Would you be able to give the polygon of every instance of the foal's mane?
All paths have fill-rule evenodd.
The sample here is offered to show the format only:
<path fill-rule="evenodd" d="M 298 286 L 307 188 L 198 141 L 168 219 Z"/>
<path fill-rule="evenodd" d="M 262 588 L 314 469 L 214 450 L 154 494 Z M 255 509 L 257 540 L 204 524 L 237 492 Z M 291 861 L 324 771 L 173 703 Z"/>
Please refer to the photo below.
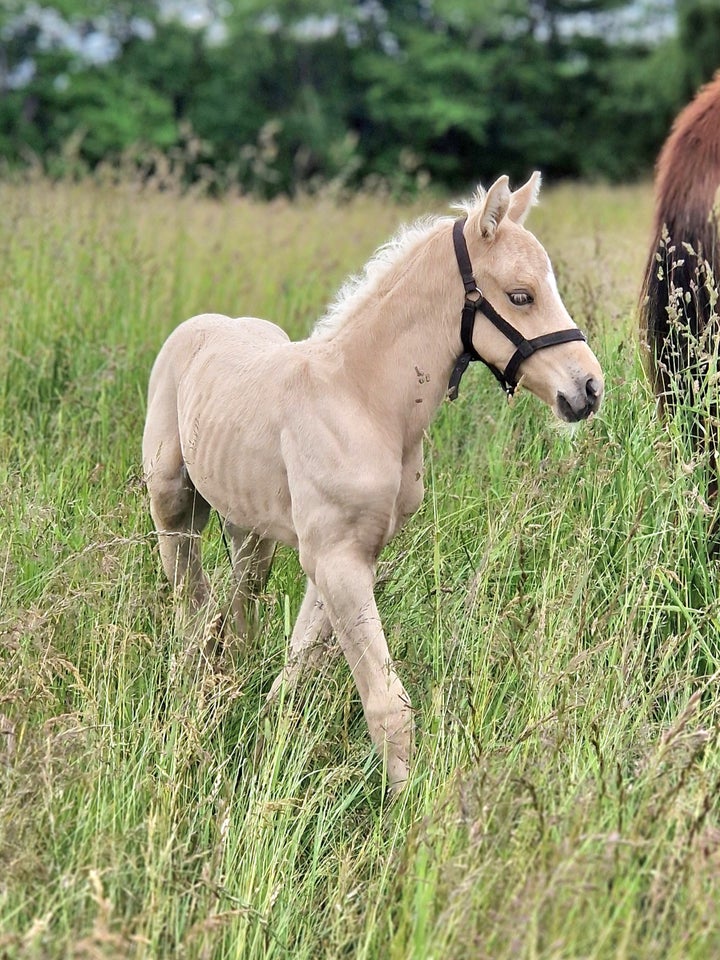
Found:
<path fill-rule="evenodd" d="M 452 222 L 452 218 L 445 216 L 427 216 L 401 228 L 391 239 L 378 248 L 360 273 L 347 279 L 323 316 L 318 319 L 310 336 L 330 336 L 348 321 L 372 296 L 381 293 L 384 283 L 403 262 L 408 259 L 442 227 Z M 455 209 L 467 214 L 484 199 L 484 191 L 479 189 L 469 201 L 456 205 Z"/>

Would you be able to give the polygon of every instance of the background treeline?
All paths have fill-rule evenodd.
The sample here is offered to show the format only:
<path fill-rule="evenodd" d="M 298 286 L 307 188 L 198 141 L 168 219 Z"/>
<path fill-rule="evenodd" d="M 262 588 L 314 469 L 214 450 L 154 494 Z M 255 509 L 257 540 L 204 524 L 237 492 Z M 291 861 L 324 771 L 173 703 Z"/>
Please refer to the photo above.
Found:
<path fill-rule="evenodd" d="M 518 177 L 539 166 L 551 177 L 625 179 L 648 172 L 675 112 L 720 63 L 720 2 L 716 0 L 287 0 L 196 0 L 56 0 L 51 4 L 4 1 L 0 14 L 0 162 L 6 172 L 32 164 L 64 176 L 129 165 L 147 176 L 177 176 L 269 196 L 331 182 L 352 188 L 380 181 L 402 191 L 430 181 L 455 188 L 502 170 Z"/>

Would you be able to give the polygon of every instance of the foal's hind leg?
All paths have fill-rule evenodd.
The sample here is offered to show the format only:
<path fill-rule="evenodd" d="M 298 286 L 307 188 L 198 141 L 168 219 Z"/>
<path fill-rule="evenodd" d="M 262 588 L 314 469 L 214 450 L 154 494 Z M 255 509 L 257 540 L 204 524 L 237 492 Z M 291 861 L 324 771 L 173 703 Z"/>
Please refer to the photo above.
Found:
<path fill-rule="evenodd" d="M 164 396 L 156 392 L 150 407 L 143 438 L 143 462 L 150 502 L 150 510 L 157 531 L 162 564 L 166 576 L 175 590 L 184 593 L 188 599 L 193 615 L 190 627 L 192 632 L 205 627 L 204 621 L 211 598 L 209 583 L 202 569 L 200 537 L 209 517 L 210 506 L 197 491 L 186 470 L 177 433 L 177 422 L 174 402 L 163 403 Z"/>
<path fill-rule="evenodd" d="M 209 582 L 202 568 L 200 536 L 209 518 L 210 506 L 197 491 L 183 467 L 172 476 L 157 469 L 148 479 L 148 487 L 150 495 L 150 510 L 157 530 L 161 559 L 164 571 L 173 588 L 186 594 L 194 611 L 198 611 L 206 605 L 211 598 Z"/>
<path fill-rule="evenodd" d="M 294 689 L 304 669 L 320 667 L 327 656 L 327 642 L 332 632 L 332 628 L 324 604 L 314 583 L 308 579 L 306 592 L 291 637 L 287 663 L 275 679 L 267 697 L 267 704 L 277 699 L 283 684 L 289 689 Z"/>
<path fill-rule="evenodd" d="M 242 636 L 249 637 L 257 634 L 259 615 L 257 600 L 266 583 L 275 550 L 275 542 L 261 537 L 252 532 L 248 532 L 230 523 L 226 523 L 225 527 L 229 534 L 231 558 L 236 585 L 232 601 L 232 608 L 238 633 Z"/>

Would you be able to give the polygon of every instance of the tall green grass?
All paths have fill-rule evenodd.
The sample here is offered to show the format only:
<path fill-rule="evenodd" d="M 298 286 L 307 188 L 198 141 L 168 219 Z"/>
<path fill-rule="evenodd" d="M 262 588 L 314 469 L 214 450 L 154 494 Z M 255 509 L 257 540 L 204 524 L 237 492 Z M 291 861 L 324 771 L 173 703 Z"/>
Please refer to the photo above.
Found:
<path fill-rule="evenodd" d="M 265 595 L 261 639 L 216 671 L 194 677 L 176 668 L 184 647 L 160 569 L 140 475 L 139 450 L 147 375 L 157 349 L 174 324 L 206 309 L 275 318 L 294 336 L 303 336 L 343 278 L 361 267 L 375 246 L 416 213 L 369 196 L 342 207 L 326 202 L 262 205 L 231 197 L 221 202 L 115 187 L 37 183 L 0 187 L 0 956 L 11 958 L 437 958 L 704 958 L 720 954 L 720 865 L 718 695 L 720 611 L 703 461 L 686 446 L 681 422 L 660 423 L 642 373 L 633 312 L 644 259 L 650 200 L 648 189 L 565 188 L 548 191 L 530 223 L 553 256 L 566 301 L 590 336 L 607 374 L 607 397 L 600 416 L 572 433 L 559 428 L 537 400 L 522 393 L 509 408 L 486 371 L 470 370 L 458 403 L 442 407 L 428 440 L 426 504 L 381 559 L 378 598 L 390 644 L 416 709 L 418 748 L 411 784 L 389 805 L 347 667 L 337 658 L 277 710 L 263 712 L 264 695 L 283 662 L 287 630 L 301 599 L 302 577 L 294 554 L 280 551 Z M 230 588 L 218 527 L 210 525 L 206 561 L 218 593 Z"/>

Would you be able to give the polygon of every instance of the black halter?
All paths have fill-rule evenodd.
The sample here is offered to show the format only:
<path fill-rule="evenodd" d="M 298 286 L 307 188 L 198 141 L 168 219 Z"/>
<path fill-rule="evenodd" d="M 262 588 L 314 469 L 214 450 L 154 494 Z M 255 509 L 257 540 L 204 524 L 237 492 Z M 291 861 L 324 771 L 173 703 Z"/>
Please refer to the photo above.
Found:
<path fill-rule="evenodd" d="M 454 221 L 453 239 L 456 258 L 465 289 L 465 301 L 461 316 L 461 339 L 464 350 L 457 360 L 449 381 L 448 397 L 451 401 L 457 398 L 461 379 L 470 361 L 482 361 L 494 375 L 508 397 L 512 397 L 518 385 L 517 374 L 521 363 L 538 350 L 573 341 L 586 341 L 584 334 L 576 327 L 551 333 L 528 340 L 514 327 L 502 317 L 484 297 L 475 280 L 463 231 L 466 217 Z M 472 337 L 477 312 L 481 313 L 517 348 L 503 372 L 485 359 L 474 349 Z"/>

